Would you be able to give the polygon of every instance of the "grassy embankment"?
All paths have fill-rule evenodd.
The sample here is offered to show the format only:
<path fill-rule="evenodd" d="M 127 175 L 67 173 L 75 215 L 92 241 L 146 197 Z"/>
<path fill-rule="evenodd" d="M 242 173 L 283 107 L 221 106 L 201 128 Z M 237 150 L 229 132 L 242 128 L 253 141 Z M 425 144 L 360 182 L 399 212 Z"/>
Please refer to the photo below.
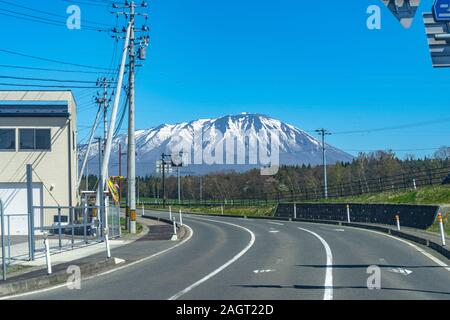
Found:
<path fill-rule="evenodd" d="M 387 192 L 339 198 L 333 198 L 326 200 L 317 201 L 317 203 L 374 203 L 397 204 L 438 205 L 447 206 L 443 211 L 444 223 L 447 234 L 450 234 L 450 186 L 444 185 L 439 185 L 435 186 L 427 186 L 419 188 L 416 190 L 410 190 L 391 192 Z M 273 215 L 276 205 L 260 205 L 258 206 L 224 206 L 224 214 L 230 215 L 265 216 Z M 183 211 L 199 213 L 217 214 L 221 214 L 221 206 L 182 206 Z M 438 232 L 440 227 L 435 223 L 429 229 L 429 231 Z M 148 209 L 156 208 L 161 210 L 163 206 L 149 206 Z M 172 206 L 172 210 L 178 212 L 179 206 Z"/>

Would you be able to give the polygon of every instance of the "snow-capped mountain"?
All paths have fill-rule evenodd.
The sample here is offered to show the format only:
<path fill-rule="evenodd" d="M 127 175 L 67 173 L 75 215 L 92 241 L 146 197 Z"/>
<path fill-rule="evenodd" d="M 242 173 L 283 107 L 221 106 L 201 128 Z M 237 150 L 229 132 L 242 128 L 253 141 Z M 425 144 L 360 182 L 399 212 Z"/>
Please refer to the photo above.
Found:
<path fill-rule="evenodd" d="M 157 160 L 161 158 L 161 153 L 178 155 L 180 150 L 184 152 L 183 159 L 184 173 L 195 174 L 232 170 L 240 172 L 255 168 L 282 165 L 309 164 L 313 165 L 322 164 L 322 146 L 320 141 L 307 133 L 295 127 L 264 115 L 258 114 L 241 113 L 237 115 L 229 115 L 214 119 L 201 119 L 189 122 L 174 124 L 165 124 L 154 128 L 136 131 L 136 174 L 142 176 L 155 173 Z M 125 133 L 114 140 L 110 164 L 110 175 L 118 175 L 118 156 L 120 144 L 124 153 L 127 149 L 127 137 Z M 352 161 L 352 156 L 327 144 L 326 149 L 327 164 L 331 164 L 340 161 Z M 97 145 L 93 145 L 89 157 L 89 173 L 97 173 L 98 161 L 95 157 L 98 151 Z M 122 156 L 122 174 L 126 176 L 126 156 Z"/>

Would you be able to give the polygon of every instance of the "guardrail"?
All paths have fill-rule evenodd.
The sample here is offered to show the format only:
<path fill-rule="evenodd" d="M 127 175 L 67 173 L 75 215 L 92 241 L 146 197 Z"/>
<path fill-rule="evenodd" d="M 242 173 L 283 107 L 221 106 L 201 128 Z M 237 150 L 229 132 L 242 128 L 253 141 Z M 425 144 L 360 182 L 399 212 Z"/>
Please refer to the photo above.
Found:
<path fill-rule="evenodd" d="M 374 223 L 392 225 L 396 224 L 396 216 L 400 216 L 401 225 L 419 229 L 426 229 L 434 223 L 439 209 L 439 206 L 411 205 L 379 204 L 318 204 L 312 203 L 308 204 L 302 203 L 297 204 L 279 204 L 275 212 L 274 216 L 278 217 L 300 218 L 306 219 L 321 220 L 348 221 L 348 212 L 352 222 Z M 296 208 L 294 217 L 294 206 Z M 349 205 L 348 211 L 347 210 L 347 205 Z"/>

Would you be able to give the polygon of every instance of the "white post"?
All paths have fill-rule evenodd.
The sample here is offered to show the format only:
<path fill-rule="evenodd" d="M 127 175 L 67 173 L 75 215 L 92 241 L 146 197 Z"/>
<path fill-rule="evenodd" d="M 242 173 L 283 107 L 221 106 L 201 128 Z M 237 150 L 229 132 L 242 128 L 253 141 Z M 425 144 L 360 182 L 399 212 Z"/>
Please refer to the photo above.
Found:
<path fill-rule="evenodd" d="M 398 231 L 400 231 L 401 230 L 400 225 L 400 219 L 399 215 L 396 215 L 397 227 Z"/>
<path fill-rule="evenodd" d="M 221 215 L 224 215 L 224 208 L 222 204 L 221 209 Z"/>
<path fill-rule="evenodd" d="M 172 210 L 170 205 L 169 208 L 169 219 L 172 220 Z"/>
<path fill-rule="evenodd" d="M 414 178 L 413 181 L 413 186 L 415 191 L 417 188 L 416 184 L 416 180 Z"/>
<path fill-rule="evenodd" d="M 44 243 L 46 254 L 47 273 L 48 275 L 52 274 L 52 270 L 50 254 L 49 242 L 48 238 L 48 234 L 46 233 L 45 232 L 43 236 L 44 238 Z"/>
<path fill-rule="evenodd" d="M 111 258 L 110 248 L 109 241 L 109 237 L 108 235 L 109 229 L 107 228 L 104 229 L 105 240 L 107 255 L 108 260 L 110 258 Z"/>
<path fill-rule="evenodd" d="M 348 205 L 346 206 L 347 212 L 347 219 L 348 223 L 351 223 L 350 212 L 350 206 Z"/>
<path fill-rule="evenodd" d="M 297 210 L 296 203 L 294 203 L 294 219 L 297 219 Z"/>
<path fill-rule="evenodd" d="M 181 228 L 183 226 L 182 213 L 181 208 L 179 209 L 180 223 Z"/>
<path fill-rule="evenodd" d="M 173 241 L 179 240 L 178 239 L 177 234 L 176 223 L 175 218 L 172 220 L 173 224 L 173 231 L 174 233 L 171 239 Z"/>
<path fill-rule="evenodd" d="M 146 216 L 145 215 L 145 207 L 143 203 L 142 208 L 142 217 Z"/>
<path fill-rule="evenodd" d="M 440 227 L 441 238 L 442 242 L 442 246 L 446 246 L 445 233 L 444 231 L 443 218 L 441 213 L 438 213 L 438 219 Z"/>

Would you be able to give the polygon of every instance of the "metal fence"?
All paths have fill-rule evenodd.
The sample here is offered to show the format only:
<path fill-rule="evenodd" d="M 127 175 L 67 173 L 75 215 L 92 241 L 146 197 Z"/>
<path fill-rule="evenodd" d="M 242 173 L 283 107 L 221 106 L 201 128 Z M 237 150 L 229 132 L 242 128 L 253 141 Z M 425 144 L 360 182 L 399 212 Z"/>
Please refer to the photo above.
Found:
<path fill-rule="evenodd" d="M 420 169 L 403 169 L 401 173 L 387 176 L 379 175 L 368 178 L 364 173 L 357 177 L 352 177 L 348 181 L 343 179 L 339 182 L 329 180 L 327 191 L 328 191 L 328 198 L 338 198 L 363 195 L 391 191 L 398 191 L 413 190 L 421 187 L 446 184 L 450 185 L 450 166 L 442 166 L 444 167 Z M 289 190 L 286 189 L 273 192 L 263 192 L 250 196 L 243 194 L 239 197 L 234 197 L 218 199 L 182 199 L 180 203 L 175 199 L 166 199 L 165 204 L 170 205 L 197 206 L 207 206 L 228 205 L 232 206 L 263 205 L 272 205 L 284 202 L 304 202 L 320 200 L 325 198 L 323 183 L 317 183 L 315 186 L 298 184 L 293 184 Z M 161 198 L 143 203 L 148 206 L 160 206 L 164 203 Z"/>
<path fill-rule="evenodd" d="M 51 251 L 59 251 L 70 250 L 80 246 L 87 245 L 94 242 L 103 242 L 106 223 L 108 224 L 108 234 L 110 238 L 116 238 L 120 236 L 120 211 L 118 206 L 77 206 L 73 207 L 53 206 L 37 206 L 33 207 L 35 220 L 39 223 L 33 227 L 34 232 L 31 235 L 30 240 L 33 254 L 44 254 L 45 249 L 44 242 L 39 240 L 43 239 L 44 232 L 48 237 Z"/>
<path fill-rule="evenodd" d="M 32 215 L 28 214 L 5 214 L 0 199 L 0 221 L 2 250 L 1 254 L 2 260 L 2 270 L 6 270 L 8 266 L 18 260 L 25 261 L 33 260 L 45 255 L 44 236 L 47 237 L 51 253 L 56 253 L 104 241 L 106 225 L 109 239 L 121 237 L 120 216 L 120 209 L 118 205 L 102 206 L 33 206 Z M 28 226 L 28 234 L 17 234 L 13 227 L 17 219 L 21 219 L 20 223 Z"/>

